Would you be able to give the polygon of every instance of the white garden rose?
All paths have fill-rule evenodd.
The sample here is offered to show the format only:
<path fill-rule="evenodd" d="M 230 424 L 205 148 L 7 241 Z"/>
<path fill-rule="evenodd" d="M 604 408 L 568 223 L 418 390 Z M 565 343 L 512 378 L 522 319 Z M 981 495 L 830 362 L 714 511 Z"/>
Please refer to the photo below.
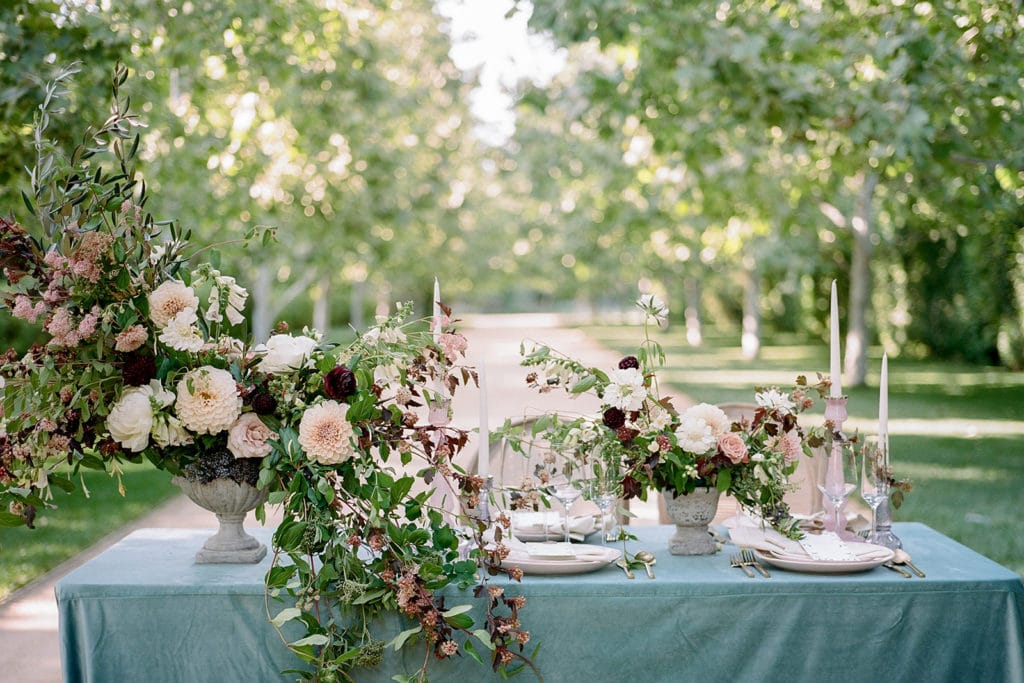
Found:
<path fill-rule="evenodd" d="M 315 405 L 304 412 L 300 422 L 298 441 L 309 457 L 324 465 L 338 464 L 352 457 L 355 453 L 355 435 L 351 424 L 347 419 L 347 405 L 331 400 Z"/>
<path fill-rule="evenodd" d="M 724 411 L 717 406 L 706 403 L 701 403 L 690 407 L 683 414 L 683 418 L 689 417 L 702 419 L 711 429 L 713 434 L 716 439 L 720 436 L 731 431 L 732 422 Z"/>
<path fill-rule="evenodd" d="M 152 430 L 152 436 L 155 443 L 161 447 L 187 445 L 193 442 L 192 437 L 182 424 L 179 419 L 173 416 L 160 414 L 156 418 Z"/>
<path fill-rule="evenodd" d="M 154 419 L 151 403 L 152 388 L 148 386 L 128 389 L 113 406 L 107 418 L 107 427 L 112 438 L 123 447 L 133 452 L 140 452 L 148 446 Z"/>
<path fill-rule="evenodd" d="M 306 363 L 317 345 L 317 341 L 307 336 L 293 336 L 285 334 L 272 335 L 266 343 L 263 352 L 263 356 L 258 366 L 259 371 L 270 374 L 288 372 L 302 368 Z"/>
<path fill-rule="evenodd" d="M 148 295 L 150 317 L 158 327 L 163 328 L 181 312 L 187 310 L 197 311 L 199 303 L 199 299 L 191 288 L 178 281 L 170 280 L 164 282 Z"/>
<path fill-rule="evenodd" d="M 203 366 L 184 375 L 177 385 L 176 412 L 184 427 L 198 434 L 216 434 L 229 428 L 241 413 L 242 399 L 237 390 L 235 379 L 228 371 L 210 366 Z"/>
<path fill-rule="evenodd" d="M 272 449 L 269 440 L 276 437 L 275 433 L 254 413 L 243 413 L 228 430 L 227 448 L 233 454 L 236 459 L 245 458 L 262 458 L 269 454 Z"/>

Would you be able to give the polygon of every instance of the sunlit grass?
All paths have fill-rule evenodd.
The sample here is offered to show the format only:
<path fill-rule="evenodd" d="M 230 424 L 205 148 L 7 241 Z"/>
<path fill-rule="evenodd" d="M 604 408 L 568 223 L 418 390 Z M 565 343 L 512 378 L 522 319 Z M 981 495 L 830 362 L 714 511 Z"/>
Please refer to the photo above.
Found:
<path fill-rule="evenodd" d="M 17 528 L 0 528 L 0 601 L 18 588 L 39 577 L 127 523 L 148 512 L 178 491 L 170 482 L 170 475 L 145 466 L 128 466 L 124 481 L 128 494 L 122 498 L 117 491 L 116 482 L 102 472 L 88 472 L 83 475 L 91 495 L 87 499 L 80 490 L 69 495 L 55 488 L 53 501 L 59 509 L 40 511 L 35 521 L 37 529 Z"/>
<path fill-rule="evenodd" d="M 1024 373 L 939 361 L 890 358 L 889 374 L 890 426 L 893 461 L 898 476 L 910 478 L 915 488 L 895 515 L 895 520 L 921 521 L 1024 576 L 1024 519 L 1019 512 L 1024 504 Z M 814 381 L 817 372 L 828 372 L 827 346 L 769 341 L 756 361 L 743 359 L 736 339 L 711 338 L 700 348 L 689 347 L 679 327 L 657 336 L 667 355 L 666 369 L 659 375 L 672 386 L 662 393 L 680 392 L 693 399 L 706 402 L 751 401 L 753 386 L 790 385 L 799 373 Z M 850 416 L 845 428 L 869 433 L 877 430 L 878 386 L 881 349 L 871 349 L 867 387 L 846 388 Z M 635 353 L 641 332 L 638 327 L 595 327 L 586 329 L 593 338 L 623 353 Z M 821 402 L 805 420 L 823 421 Z"/>

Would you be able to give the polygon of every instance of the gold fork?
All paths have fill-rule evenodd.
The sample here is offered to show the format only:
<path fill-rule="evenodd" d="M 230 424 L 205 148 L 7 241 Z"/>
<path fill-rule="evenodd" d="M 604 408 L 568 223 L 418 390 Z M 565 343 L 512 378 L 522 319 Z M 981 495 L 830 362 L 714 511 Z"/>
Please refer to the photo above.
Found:
<path fill-rule="evenodd" d="M 743 549 L 741 552 L 741 556 L 746 565 L 752 566 L 756 569 L 766 578 L 772 578 L 769 572 L 756 558 L 751 549 Z"/>
<path fill-rule="evenodd" d="M 755 575 L 743 560 L 740 555 L 732 555 L 730 559 L 731 566 L 735 568 L 740 568 L 746 573 L 749 578 L 755 578 Z"/>

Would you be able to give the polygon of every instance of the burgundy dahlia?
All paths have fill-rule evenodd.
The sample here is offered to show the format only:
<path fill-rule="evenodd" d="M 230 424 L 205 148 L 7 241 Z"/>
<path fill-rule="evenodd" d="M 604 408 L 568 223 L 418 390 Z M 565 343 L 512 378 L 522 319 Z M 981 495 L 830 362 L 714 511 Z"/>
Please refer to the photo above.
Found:
<path fill-rule="evenodd" d="M 614 407 L 606 409 L 603 415 L 603 423 L 612 430 L 617 430 L 625 424 L 625 414 L 621 409 Z"/>
<path fill-rule="evenodd" d="M 156 377 L 157 370 L 154 358 L 148 355 L 130 354 L 125 356 L 122 367 L 122 372 L 126 386 L 141 386 L 147 384 Z"/>
<path fill-rule="evenodd" d="M 332 368 L 324 377 L 324 392 L 330 398 L 336 400 L 342 400 L 356 393 L 357 389 L 357 383 L 355 375 L 352 370 L 343 365 Z"/>
<path fill-rule="evenodd" d="M 271 415 L 276 411 L 277 405 L 277 400 L 271 394 L 261 391 L 256 393 L 252 396 L 251 403 L 254 412 L 259 415 Z"/>
<path fill-rule="evenodd" d="M 627 356 L 620 360 L 618 365 L 619 369 L 637 369 L 640 367 L 638 359 L 634 356 Z"/>
<path fill-rule="evenodd" d="M 631 429 L 625 426 L 623 426 L 616 429 L 616 436 L 623 442 L 627 442 L 627 443 L 637 436 L 639 432 L 633 429 Z"/>

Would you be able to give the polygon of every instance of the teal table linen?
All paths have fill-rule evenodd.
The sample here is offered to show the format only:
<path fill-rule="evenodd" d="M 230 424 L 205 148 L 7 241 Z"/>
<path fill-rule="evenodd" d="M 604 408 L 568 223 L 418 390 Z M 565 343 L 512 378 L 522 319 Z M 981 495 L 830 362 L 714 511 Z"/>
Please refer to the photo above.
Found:
<path fill-rule="evenodd" d="M 630 581 L 614 565 L 589 574 L 569 576 L 526 576 L 520 585 L 500 578 L 496 583 L 528 598 L 520 617 L 533 636 L 525 651 L 540 643 L 536 664 L 548 683 L 642 680 L 646 682 L 707 681 L 1004 681 L 1024 683 L 1024 585 L 1018 575 L 923 525 L 903 522 L 894 528 L 927 578 L 906 579 L 884 568 L 846 575 L 803 574 L 772 568 L 772 579 L 750 578 L 728 564 L 733 545 L 713 556 L 676 557 L 666 551 L 672 527 L 634 527 L 630 551 L 647 548 L 657 556 L 655 581 L 640 572 Z M 262 581 L 270 560 L 254 565 L 195 565 L 192 558 L 209 531 L 144 528 L 64 577 L 57 585 L 62 659 L 66 682 L 143 681 L 158 682 L 287 681 L 297 677 L 279 672 L 303 664 L 286 649 L 268 620 Z M 424 659 L 421 646 L 388 653 L 383 666 L 356 672 L 356 681 L 390 681 L 393 674 L 414 671 Z M 430 681 L 502 680 L 488 668 L 464 656 L 432 664 Z M 394 614 L 382 625 L 391 636 L 412 623 Z M 467 593 L 448 591 L 447 607 L 473 602 Z M 258 528 L 250 532 L 269 544 L 271 531 Z M 270 600 L 271 614 L 291 605 Z M 536 679 L 527 671 L 520 680 Z"/>

